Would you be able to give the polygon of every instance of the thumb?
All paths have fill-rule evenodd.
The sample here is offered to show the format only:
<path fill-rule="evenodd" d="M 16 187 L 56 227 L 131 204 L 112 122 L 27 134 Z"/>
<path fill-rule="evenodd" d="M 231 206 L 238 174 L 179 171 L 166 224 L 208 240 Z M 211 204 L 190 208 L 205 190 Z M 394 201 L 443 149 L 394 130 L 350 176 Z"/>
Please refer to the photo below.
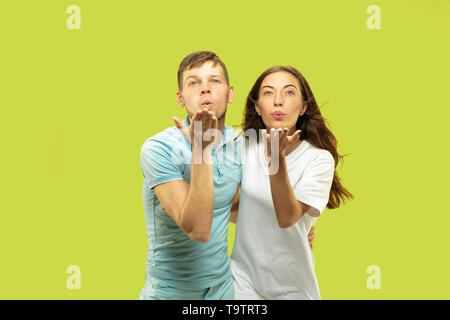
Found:
<path fill-rule="evenodd" d="M 181 120 L 176 117 L 172 117 L 173 122 L 174 120 L 175 125 L 179 130 L 184 137 L 189 141 L 190 141 L 190 136 L 188 128 L 183 124 Z"/>
<path fill-rule="evenodd" d="M 299 138 L 300 140 L 300 134 L 302 130 L 299 130 L 295 131 L 293 135 L 289 136 L 288 139 L 289 143 L 292 143 L 298 140 Z"/>
<path fill-rule="evenodd" d="M 174 122 L 176 127 L 180 130 L 182 130 L 184 127 L 185 129 L 185 127 L 182 122 L 181 120 L 176 117 L 172 117 L 172 119 Z"/>

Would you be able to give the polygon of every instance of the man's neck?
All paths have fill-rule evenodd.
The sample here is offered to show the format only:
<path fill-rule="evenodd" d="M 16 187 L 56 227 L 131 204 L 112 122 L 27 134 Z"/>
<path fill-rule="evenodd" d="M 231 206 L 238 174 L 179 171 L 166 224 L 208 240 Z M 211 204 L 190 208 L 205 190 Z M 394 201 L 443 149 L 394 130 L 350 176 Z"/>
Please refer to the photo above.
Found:
<path fill-rule="evenodd" d="M 220 130 L 223 135 L 224 128 L 225 118 L 225 117 L 225 116 L 221 118 L 223 119 L 219 119 L 218 122 L 218 130 Z"/>

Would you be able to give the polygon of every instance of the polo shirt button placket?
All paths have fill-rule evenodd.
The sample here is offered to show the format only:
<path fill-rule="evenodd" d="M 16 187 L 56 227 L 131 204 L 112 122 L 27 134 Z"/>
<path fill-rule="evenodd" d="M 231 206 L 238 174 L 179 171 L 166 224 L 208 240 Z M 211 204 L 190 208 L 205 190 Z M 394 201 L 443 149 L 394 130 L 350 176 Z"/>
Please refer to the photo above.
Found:
<path fill-rule="evenodd" d="M 221 180 L 223 174 L 222 170 L 222 166 L 218 159 L 217 150 L 215 149 L 213 149 L 213 154 L 214 160 L 216 164 L 217 168 L 218 178 Z"/>

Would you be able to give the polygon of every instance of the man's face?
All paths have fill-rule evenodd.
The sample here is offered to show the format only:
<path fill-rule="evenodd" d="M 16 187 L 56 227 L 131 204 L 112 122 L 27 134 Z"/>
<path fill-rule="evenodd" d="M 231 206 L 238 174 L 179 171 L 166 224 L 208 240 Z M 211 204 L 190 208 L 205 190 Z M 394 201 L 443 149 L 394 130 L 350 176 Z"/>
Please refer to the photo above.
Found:
<path fill-rule="evenodd" d="M 214 67 L 212 61 L 206 61 L 203 65 L 184 71 L 181 91 L 177 91 L 177 100 L 179 105 L 186 108 L 190 119 L 196 111 L 200 109 L 206 108 L 211 111 L 220 120 L 224 118 L 227 106 L 227 104 L 232 102 L 233 98 L 233 87 L 227 85 L 222 67 L 217 63 Z"/>

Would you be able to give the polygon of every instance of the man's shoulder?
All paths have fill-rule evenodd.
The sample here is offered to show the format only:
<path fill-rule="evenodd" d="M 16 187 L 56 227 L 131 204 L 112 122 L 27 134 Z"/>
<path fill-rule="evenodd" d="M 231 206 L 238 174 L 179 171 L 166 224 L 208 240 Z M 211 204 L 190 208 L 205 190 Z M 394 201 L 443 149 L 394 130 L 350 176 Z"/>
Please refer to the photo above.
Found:
<path fill-rule="evenodd" d="M 141 151 L 159 147 L 167 149 L 173 149 L 182 145 L 186 143 L 185 139 L 178 129 L 174 126 L 166 129 L 146 139 L 142 146 Z"/>

